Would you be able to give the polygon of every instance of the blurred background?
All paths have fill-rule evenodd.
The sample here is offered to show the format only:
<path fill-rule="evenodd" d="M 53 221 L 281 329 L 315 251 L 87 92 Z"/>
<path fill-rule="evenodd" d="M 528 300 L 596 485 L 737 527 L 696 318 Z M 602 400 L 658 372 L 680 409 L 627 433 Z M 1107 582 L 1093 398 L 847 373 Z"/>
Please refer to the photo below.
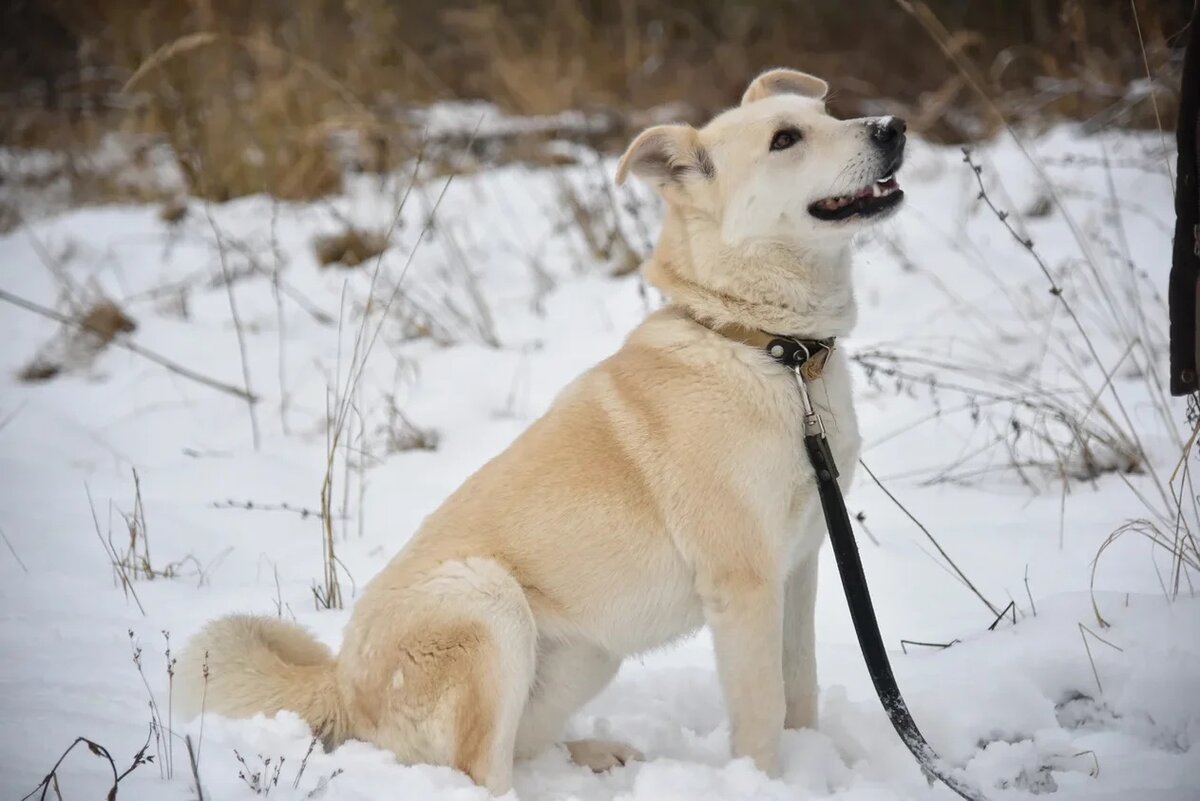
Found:
<path fill-rule="evenodd" d="M 479 100 L 534 122 L 477 137 L 472 148 L 489 161 L 565 159 L 543 142 L 571 138 L 610 152 L 624 145 L 632 129 L 664 119 L 700 122 L 738 97 L 751 76 L 770 65 L 793 65 L 823 75 L 837 88 L 830 105 L 841 116 L 897 111 L 932 142 L 959 143 L 990 137 L 1003 123 L 1081 120 L 1087 129 L 1173 127 L 1183 34 L 1191 7 L 1185 0 L 1004 0 L 841 0 L 702 0 L 691 2 L 572 0 L 505 0 L 498 2 L 399 0 L 147 0 L 20 0 L 3 4 L 0 144 L 78 154 L 60 166 L 70 177 L 75 200 L 142 198 L 153 189 L 111 174 L 87 158 L 102 137 L 115 132 L 169 144 L 193 194 L 221 200 L 266 190 L 284 199 L 307 199 L 338 191 L 345 170 L 385 171 L 436 143 L 411 116 L 412 109 L 439 100 Z M 587 112 L 563 119 L 563 111 Z"/>

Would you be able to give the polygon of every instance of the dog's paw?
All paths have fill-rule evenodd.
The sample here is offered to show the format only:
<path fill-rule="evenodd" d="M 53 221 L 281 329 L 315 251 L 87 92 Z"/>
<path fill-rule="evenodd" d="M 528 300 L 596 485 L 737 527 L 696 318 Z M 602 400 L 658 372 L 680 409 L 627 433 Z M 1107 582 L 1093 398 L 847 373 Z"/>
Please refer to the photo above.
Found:
<path fill-rule="evenodd" d="M 644 761 L 645 757 L 640 751 L 628 745 L 615 741 L 590 739 L 566 742 L 566 746 L 572 761 L 581 766 L 587 767 L 598 773 L 623 765 L 631 761 Z"/>

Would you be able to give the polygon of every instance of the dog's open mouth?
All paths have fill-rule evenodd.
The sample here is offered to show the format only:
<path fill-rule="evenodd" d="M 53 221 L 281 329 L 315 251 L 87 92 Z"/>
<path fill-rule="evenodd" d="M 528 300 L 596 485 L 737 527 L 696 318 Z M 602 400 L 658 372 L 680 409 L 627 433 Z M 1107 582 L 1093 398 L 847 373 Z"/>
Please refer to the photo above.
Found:
<path fill-rule="evenodd" d="M 810 214 L 818 219 L 834 221 L 847 219 L 855 216 L 862 217 L 870 217 L 896 207 L 903 199 L 904 193 L 899 187 L 894 175 L 888 175 L 853 194 L 827 198 L 812 203 L 809 207 Z"/>

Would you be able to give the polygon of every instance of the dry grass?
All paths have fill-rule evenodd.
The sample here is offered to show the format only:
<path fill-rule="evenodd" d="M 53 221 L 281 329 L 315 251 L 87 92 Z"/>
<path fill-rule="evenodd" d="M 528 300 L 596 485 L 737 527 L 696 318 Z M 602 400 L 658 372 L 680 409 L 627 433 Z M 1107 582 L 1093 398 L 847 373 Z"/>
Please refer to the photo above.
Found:
<path fill-rule="evenodd" d="M 132 660 L 147 693 L 148 707 L 151 715 L 150 726 L 151 735 L 155 743 L 156 754 L 161 778 L 169 780 L 174 778 L 174 741 L 178 736 L 173 729 L 173 683 L 176 660 L 172 654 L 168 631 L 161 631 L 165 644 L 164 655 L 167 680 L 167 700 L 165 717 L 151 683 L 146 675 L 143 660 L 143 650 L 131 628 L 128 632 Z"/>
<path fill-rule="evenodd" d="M 113 573 L 114 584 L 121 588 L 127 600 L 132 599 L 144 616 L 146 611 L 138 595 L 135 582 L 159 579 L 190 578 L 197 580 L 197 586 L 203 586 L 211 569 L 228 555 L 229 549 L 219 554 L 207 567 L 191 554 L 177 560 L 157 565 L 151 559 L 149 534 L 142 497 L 140 477 L 135 468 L 132 472 L 134 485 L 132 511 L 126 512 L 117 508 L 110 501 L 107 511 L 106 524 L 103 529 L 90 491 L 85 487 L 93 521 L 95 534 L 100 541 Z M 118 526 L 114 537 L 114 513 L 121 518 L 124 527 Z"/>
<path fill-rule="evenodd" d="M 571 227 L 579 236 L 587 250 L 591 260 L 607 266 L 611 275 L 617 278 L 637 271 L 651 249 L 643 220 L 647 215 L 633 193 L 624 192 L 623 203 L 613 188 L 599 152 L 594 152 L 590 161 L 592 166 L 579 183 L 571 182 L 562 171 L 556 172 L 559 198 L 570 216 Z M 621 223 L 622 211 L 638 229 L 640 242 L 635 243 L 627 230 Z"/>
<path fill-rule="evenodd" d="M 1067 496 L 1081 483 L 1095 485 L 1102 475 L 1115 475 L 1138 501 L 1139 519 L 1120 522 L 1100 547 L 1093 563 L 1093 577 L 1111 545 L 1129 534 L 1141 535 L 1151 546 L 1151 557 L 1166 555 L 1170 565 L 1159 573 L 1165 598 L 1195 591 L 1193 576 L 1200 572 L 1200 507 L 1190 474 L 1195 436 L 1169 399 L 1158 356 L 1166 351 L 1165 304 L 1135 266 L 1133 252 L 1121 233 L 1121 215 L 1132 213 L 1130 201 L 1118 195 L 1110 173 L 1108 195 L 1087 198 L 1118 224 L 1103 230 L 1081 227 L 1062 199 L 1066 191 L 1024 145 L 1017 130 L 1008 131 L 1043 180 L 1044 195 L 1030 210 L 1041 216 L 1057 214 L 1078 250 L 1064 261 L 1050 262 L 1026 229 L 1024 215 L 1008 207 L 1004 176 L 968 151 L 963 168 L 973 195 L 956 204 L 967 210 L 958 244 L 963 263 L 987 271 L 984 245 L 973 243 L 974 230 L 987 226 L 1016 242 L 1024 256 L 1011 266 L 1038 278 L 1031 291 L 1000 290 L 1012 305 L 1016 327 L 984 321 L 994 337 L 972 346 L 926 352 L 903 346 L 860 352 L 854 356 L 872 386 L 890 394 L 929 395 L 937 408 L 923 423 L 961 414 L 971 419 L 971 442 L 954 462 L 918 474 L 927 483 L 974 483 L 985 476 L 1010 475 L 1034 493 L 1059 492 L 1064 516 Z M 1178 443 L 1178 464 L 1169 476 L 1146 442 Z M 1024 365 L 1009 370 L 991 349 L 1013 346 L 1030 350 Z M 912 261 L 898 241 L 890 244 L 900 262 Z M 1097 624 L 1107 626 L 1098 604 L 1094 601 Z M 979 308 L 979 320 L 990 320 L 990 314 Z M 1167 174 L 1157 162 L 1156 169 L 1166 184 Z M 965 302 L 948 291 L 951 303 Z M 901 431 L 872 443 L 879 445 Z M 1060 517 L 1060 545 L 1065 525 Z"/>
<path fill-rule="evenodd" d="M 20 801 L 28 801 L 36 796 L 39 801 L 44 801 L 52 790 L 56 799 L 63 799 L 58 777 L 58 772 L 66 759 L 78 745 L 84 745 L 91 754 L 106 761 L 112 777 L 112 782 L 106 795 L 106 799 L 117 799 L 119 785 L 131 773 L 139 767 L 153 761 L 153 757 L 148 755 L 149 739 L 134 755 L 128 768 L 119 773 L 115 760 L 107 748 L 97 742 L 81 736 L 76 738 L 65 750 L 38 785 Z"/>
<path fill-rule="evenodd" d="M 172 225 L 180 222 L 187 216 L 188 210 L 188 206 L 185 199 L 173 197 L 163 202 L 159 209 L 159 218 L 164 222 Z"/>
<path fill-rule="evenodd" d="M 384 442 L 384 452 L 388 455 L 416 450 L 433 451 L 437 449 L 441 437 L 436 430 L 420 427 L 413 423 L 400 407 L 393 394 L 386 399 L 388 407 L 387 421 L 378 433 L 382 435 Z"/>
<path fill-rule="evenodd" d="M 379 232 L 365 230 L 352 226 L 348 226 L 343 230 L 337 233 L 319 237 L 314 242 L 314 249 L 317 260 L 322 267 L 334 265 L 351 268 L 356 267 L 380 255 L 387 249 L 388 239 Z"/>
<path fill-rule="evenodd" d="M 342 170 L 329 145 L 326 105 L 313 95 L 321 90 L 311 81 L 311 70 L 298 68 L 285 53 L 265 40 L 205 32 L 187 35 L 163 46 L 148 58 L 126 82 L 122 90 L 127 94 L 144 88 L 149 94 L 149 114 L 153 125 L 166 133 L 192 194 L 217 202 L 265 190 L 283 200 L 306 200 L 334 192 L 341 188 Z M 255 76 L 247 86 L 242 84 L 241 71 Z"/>
<path fill-rule="evenodd" d="M 137 327 L 135 321 L 111 300 L 102 298 L 92 303 L 74 317 L 72 325 L 66 326 L 36 354 L 17 376 L 24 382 L 39 382 L 51 379 L 66 371 L 83 369 L 91 365 L 94 361 L 119 334 L 133 332 Z"/>
<path fill-rule="evenodd" d="M 278 786 L 281 773 L 285 758 L 281 756 L 276 758 L 257 756 L 258 763 L 256 767 L 251 767 L 247 760 L 234 748 L 235 757 L 240 766 L 238 776 L 246 786 L 250 792 L 257 796 L 267 797 L 274 788 Z"/>
<path fill-rule="evenodd" d="M 136 323 L 129 317 L 113 302 L 109 300 L 102 300 L 93 304 L 80 319 L 81 326 L 94 334 L 106 344 L 115 338 L 117 334 L 131 332 L 137 329 Z"/>
<path fill-rule="evenodd" d="M 1179 64 L 1178 36 L 1187 21 L 1184 4 L 1156 4 L 1143 0 L 1015 0 L 1006 4 L 872 0 L 854 4 L 704 0 L 682 7 L 659 0 L 594 4 L 571 0 L 495 0 L 479 3 L 452 2 L 433 8 L 417 0 L 277 0 L 252 4 L 221 0 L 192 3 L 55 0 L 46 4 L 20 4 L 10 15 L 9 72 L 0 81 L 5 106 L 0 143 L 55 149 L 97 142 L 109 131 L 152 135 L 168 142 L 190 193 L 217 201 L 266 190 L 282 199 L 305 200 L 339 190 L 345 169 L 384 171 L 411 157 L 421 136 L 401 122 L 411 107 L 444 98 L 481 98 L 524 116 L 582 109 L 609 114 L 610 122 L 587 143 L 607 152 L 624 144 L 637 112 L 671 104 L 671 117 L 697 121 L 724 107 L 757 71 L 776 64 L 796 65 L 827 76 L 837 90 L 830 104 L 842 116 L 900 110 L 920 132 L 938 141 L 970 141 L 989 135 L 1009 120 L 1073 118 L 1095 125 L 1172 126 Z M 546 157 L 546 153 L 522 140 L 499 158 Z M 93 179 L 89 194 L 103 194 L 103 180 Z M 113 192 L 132 191 L 114 180 Z"/>

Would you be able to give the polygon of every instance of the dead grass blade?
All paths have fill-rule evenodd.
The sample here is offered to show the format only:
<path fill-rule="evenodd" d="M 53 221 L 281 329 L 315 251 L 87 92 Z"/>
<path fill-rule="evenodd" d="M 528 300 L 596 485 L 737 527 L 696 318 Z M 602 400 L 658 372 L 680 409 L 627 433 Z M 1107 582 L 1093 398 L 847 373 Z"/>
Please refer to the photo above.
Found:
<path fill-rule="evenodd" d="M 48 791 L 54 786 L 57 796 L 57 771 L 65 760 L 78 745 L 85 745 L 89 752 L 107 762 L 112 774 L 112 783 L 106 795 L 107 801 L 116 801 L 119 784 L 123 780 L 138 767 L 153 761 L 153 757 L 148 755 L 149 739 L 135 755 L 129 767 L 119 774 L 111 753 L 103 746 L 83 736 L 76 738 L 66 749 L 52 767 L 40 784 L 20 800 L 27 801 L 40 792 L 39 801 L 45 801 Z"/>
<path fill-rule="evenodd" d="M 989 610 L 997 619 L 1004 614 L 983 595 L 958 566 L 924 524 L 909 511 L 887 488 L 861 458 L 859 463 L 878 487 L 922 532 L 961 581 Z"/>
<path fill-rule="evenodd" d="M 209 377 L 123 338 L 113 338 L 112 344 L 151 361 L 178 375 L 211 388 L 237 397 L 249 403 L 257 402 L 258 398 L 250 392 Z M 77 320 L 1 289 L 0 299 L 39 315 L 66 325 L 90 331 L 99 336 L 105 336 L 104 329 L 93 328 L 84 320 Z"/>
<path fill-rule="evenodd" d="M 29 569 L 18 554 L 8 537 L 2 526 L 0 528 L 0 535 L 14 559 L 22 569 L 24 573 L 29 574 Z"/>

